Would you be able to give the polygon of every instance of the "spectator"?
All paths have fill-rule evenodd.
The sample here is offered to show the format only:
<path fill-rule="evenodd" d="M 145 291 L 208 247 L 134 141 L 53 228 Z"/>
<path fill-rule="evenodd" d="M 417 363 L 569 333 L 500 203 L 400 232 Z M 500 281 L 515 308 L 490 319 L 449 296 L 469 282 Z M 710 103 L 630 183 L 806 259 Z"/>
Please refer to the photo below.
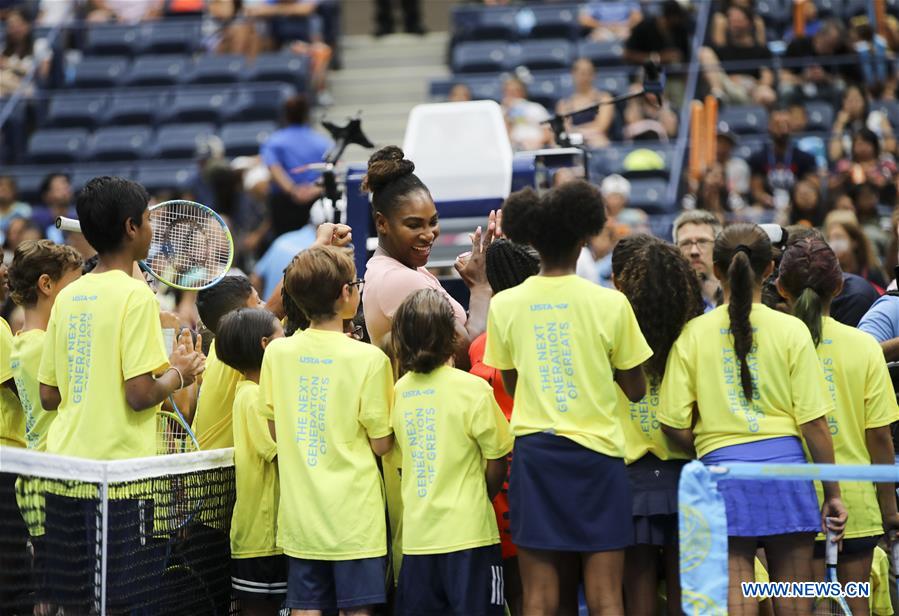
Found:
<path fill-rule="evenodd" d="M 90 0 L 88 9 L 87 20 L 94 23 L 113 22 L 132 24 L 140 23 L 142 21 L 154 20 L 163 17 L 165 0 Z"/>
<path fill-rule="evenodd" d="M 696 187 L 695 191 L 684 196 L 683 205 L 685 210 L 695 209 L 709 211 L 723 224 L 728 218 L 728 214 L 745 208 L 745 203 L 739 194 L 730 192 L 724 168 L 721 164 L 716 163 L 709 167 Z"/>
<path fill-rule="evenodd" d="M 16 194 L 17 188 L 15 179 L 11 176 L 5 175 L 0 175 L 0 245 L 4 244 L 6 232 L 11 222 L 15 218 L 29 219 L 31 217 L 32 209 L 29 205 L 16 199 Z"/>
<path fill-rule="evenodd" d="M 891 152 L 895 151 L 896 141 L 887 114 L 880 110 L 870 110 L 869 102 L 864 90 L 860 86 L 853 84 L 847 87 L 843 94 L 841 107 L 837 114 L 833 125 L 828 148 L 828 155 L 831 161 L 836 161 L 849 155 L 852 149 L 852 136 L 863 128 L 868 128 L 878 137 L 884 150 Z"/>
<path fill-rule="evenodd" d="M 426 31 L 422 23 L 420 0 L 401 0 L 401 4 L 404 16 L 405 31 L 410 34 L 425 35 Z M 393 0 L 376 0 L 376 18 L 377 24 L 375 32 L 375 37 L 381 37 L 394 33 Z"/>
<path fill-rule="evenodd" d="M 661 107 L 656 101 L 646 96 L 640 96 L 627 101 L 624 112 L 624 128 L 621 135 L 626 139 L 633 140 L 649 140 L 666 142 L 677 135 L 678 117 L 663 96 Z M 629 93 L 633 94 L 642 90 L 642 85 L 639 80 L 629 86 Z"/>
<path fill-rule="evenodd" d="M 827 241 L 838 258 L 843 271 L 863 277 L 872 284 L 882 293 L 887 285 L 887 281 L 874 252 L 873 246 L 862 230 L 854 213 L 842 211 L 835 211 L 828 214 L 825 221 L 825 235 Z"/>
<path fill-rule="evenodd" d="M 899 207 L 892 212 L 889 226 L 889 242 L 884 260 L 884 264 L 886 271 L 894 280 L 897 278 L 896 269 L 899 264 Z"/>
<path fill-rule="evenodd" d="M 608 145 L 609 141 L 608 133 L 614 119 L 615 107 L 610 102 L 613 96 L 594 87 L 595 70 L 591 60 L 584 58 L 580 58 L 573 64 L 571 73 L 574 87 L 573 95 L 559 101 L 556 110 L 557 114 L 568 114 L 593 105 L 602 104 L 595 112 L 591 113 L 578 114 L 567 121 L 567 129 L 569 133 L 574 132 L 579 133 L 583 136 L 585 144 L 591 148 L 599 148 Z"/>
<path fill-rule="evenodd" d="M 872 335 L 880 344 L 887 362 L 899 361 L 899 297 L 892 295 L 882 295 L 870 308 L 858 324 L 858 329 Z"/>
<path fill-rule="evenodd" d="M 612 277 L 612 253 L 619 240 L 629 234 L 629 229 L 624 225 L 617 223 L 613 220 L 609 220 L 600 232 L 588 239 L 586 245 L 582 247 L 576 265 L 576 274 L 580 277 L 607 288 L 614 288 Z"/>
<path fill-rule="evenodd" d="M 645 17 L 633 28 L 625 46 L 624 57 L 627 62 L 634 64 L 642 64 L 649 60 L 665 64 L 681 63 L 690 60 L 690 46 L 687 13 L 677 0 L 666 0 L 663 5 L 661 15 L 654 17 Z"/>
<path fill-rule="evenodd" d="M 834 172 L 830 177 L 830 188 L 835 191 L 848 192 L 855 186 L 866 183 L 872 184 L 879 192 L 879 201 L 891 207 L 896 205 L 897 192 L 896 187 L 897 165 L 890 157 L 881 155 L 880 144 L 876 134 L 867 128 L 860 128 L 852 138 L 851 159 L 843 158 L 834 165 Z"/>
<path fill-rule="evenodd" d="M 321 188 L 316 184 L 321 172 L 307 169 L 310 164 L 322 162 L 332 144 L 331 140 L 313 130 L 309 125 L 309 107 L 305 96 L 298 95 L 289 99 L 284 106 L 284 127 L 274 132 L 262 146 L 260 153 L 271 174 L 272 181 L 270 186 L 269 207 L 272 230 L 276 238 L 289 231 L 300 229 L 308 223 L 310 209 L 321 194 Z"/>
<path fill-rule="evenodd" d="M 471 90 L 467 84 L 463 83 L 456 83 L 451 88 L 447 98 L 447 102 L 466 102 L 474 100 Z"/>
<path fill-rule="evenodd" d="M 10 223 L 8 227 L 3 245 L 3 251 L 4 255 L 3 262 L 11 261 L 17 247 L 23 242 L 27 240 L 38 240 L 44 238 L 39 228 L 32 221 L 22 218 L 14 218 Z"/>
<path fill-rule="evenodd" d="M 876 186 L 869 182 L 851 186 L 849 193 L 856 215 L 864 233 L 872 243 L 879 260 L 883 258 L 886 253 L 890 239 L 890 235 L 881 222 L 881 218 L 879 210 L 882 205 L 880 198 L 880 192 Z"/>
<path fill-rule="evenodd" d="M 744 206 L 750 191 L 750 169 L 747 162 L 742 158 L 735 156 L 733 152 L 738 142 L 738 138 L 729 128 L 726 123 L 722 123 L 719 127 L 717 134 L 716 161 L 724 168 L 726 185 L 729 194 L 738 196 Z M 738 205 L 735 203 L 731 205 L 732 209 L 739 209 Z"/>
<path fill-rule="evenodd" d="M 724 47 L 728 41 L 728 12 L 730 8 L 736 7 L 746 11 L 751 21 L 752 33 L 756 42 L 763 45 L 766 43 L 766 30 L 764 20 L 756 13 L 753 0 L 724 0 L 721 4 L 720 9 L 713 14 L 710 26 L 710 42 L 713 47 Z"/>
<path fill-rule="evenodd" d="M 47 175 L 41 183 L 40 192 L 42 205 L 33 208 L 32 215 L 33 221 L 44 237 L 58 243 L 64 243 L 64 238 L 62 232 L 56 228 L 55 222 L 58 217 L 68 217 L 73 218 L 78 217 L 72 204 L 73 192 L 68 176 L 62 173 L 56 172 Z"/>
<path fill-rule="evenodd" d="M 700 51 L 700 59 L 705 77 L 712 95 L 726 103 L 735 104 L 745 104 L 751 102 L 767 106 L 772 104 L 776 99 L 774 88 L 774 73 L 766 64 L 770 62 L 772 54 L 756 37 L 750 12 L 743 7 L 732 5 L 727 10 L 726 42 L 713 48 L 703 47 Z M 729 62 L 737 65 L 728 68 Z"/>
<path fill-rule="evenodd" d="M 834 91 L 835 82 L 841 79 L 851 82 L 861 82 L 861 76 L 853 58 L 854 54 L 846 42 L 845 29 L 839 21 L 829 20 L 822 24 L 821 28 L 812 36 L 797 37 L 788 45 L 785 55 L 785 68 L 780 70 L 780 84 L 784 94 L 801 88 L 807 97 L 812 98 L 825 96 Z M 823 63 L 818 63 L 815 59 L 821 59 Z"/>
<path fill-rule="evenodd" d="M 701 210 L 695 210 L 682 213 L 673 223 L 673 240 L 683 255 L 689 262 L 700 279 L 705 310 L 707 312 L 713 309 L 723 302 L 723 292 L 720 284 L 714 274 L 713 257 L 713 247 L 717 236 L 721 230 L 721 224 L 712 213 Z"/>
<path fill-rule="evenodd" d="M 808 113 L 804 101 L 799 97 L 793 96 L 788 103 L 791 134 L 796 135 L 795 145 L 799 149 L 814 157 L 819 172 L 826 170 L 828 166 L 828 159 L 824 139 L 815 134 L 805 134 L 808 130 Z"/>
<path fill-rule="evenodd" d="M 751 173 L 751 196 L 754 203 L 766 208 L 776 208 L 783 211 L 788 207 L 790 191 L 799 179 L 814 179 L 817 167 L 814 157 L 802 151 L 791 142 L 790 114 L 785 108 L 779 108 L 769 112 L 768 131 L 771 142 L 766 144 L 760 151 L 750 157 L 749 162 Z"/>
<path fill-rule="evenodd" d="M 243 11 L 239 10 L 237 0 L 209 0 L 207 12 L 208 17 L 216 27 L 215 33 L 207 43 L 208 48 L 222 54 L 236 54 L 244 56 L 251 60 L 268 46 L 264 24 L 257 24 L 253 18 L 246 15 Z"/>
<path fill-rule="evenodd" d="M 552 133 L 548 125 L 542 123 L 549 119 L 550 115 L 542 105 L 528 100 L 528 96 L 526 87 L 522 80 L 516 77 L 508 77 L 503 84 L 503 96 L 502 105 L 513 150 L 520 151 L 535 150 L 550 145 L 552 141 Z"/>
<path fill-rule="evenodd" d="M 285 233 L 276 239 L 257 263 L 250 279 L 251 283 L 259 292 L 261 297 L 267 302 L 283 278 L 284 271 L 296 254 L 309 247 L 315 242 L 316 236 L 315 228 L 308 224 L 303 228 Z"/>
<path fill-rule="evenodd" d="M 826 206 L 818 188 L 814 183 L 807 180 L 801 180 L 794 185 L 791 197 L 791 204 L 789 220 L 790 225 L 800 224 L 809 227 L 819 227 L 823 225 L 827 211 Z"/>
<path fill-rule="evenodd" d="M 0 55 L 0 98 L 10 95 L 19 89 L 34 66 L 37 62 L 36 77 L 42 80 L 48 76 L 50 69 L 50 60 L 52 53 L 44 39 L 34 40 L 32 26 L 22 10 L 14 9 L 8 12 L 5 21 L 5 44 Z M 26 94 L 31 95 L 33 91 L 33 86 L 29 85 Z"/>
<path fill-rule="evenodd" d="M 600 0 L 591 2 L 582 6 L 579 15 L 579 22 L 582 27 L 590 30 L 590 39 L 597 41 L 605 41 L 626 40 L 629 36 L 632 28 L 642 21 L 641 8 L 639 2 L 631 1 Z"/>

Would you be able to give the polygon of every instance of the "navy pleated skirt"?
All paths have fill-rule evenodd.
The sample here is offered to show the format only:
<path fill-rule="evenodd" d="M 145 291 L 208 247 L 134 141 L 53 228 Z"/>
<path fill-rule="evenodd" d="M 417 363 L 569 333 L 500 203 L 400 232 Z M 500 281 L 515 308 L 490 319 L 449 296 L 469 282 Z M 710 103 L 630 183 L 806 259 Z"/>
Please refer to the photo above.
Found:
<path fill-rule="evenodd" d="M 643 545 L 663 546 L 678 542 L 678 485 L 681 471 L 687 460 L 662 460 L 649 453 L 626 467 L 633 492 L 633 515 L 635 531 L 635 544 Z"/>

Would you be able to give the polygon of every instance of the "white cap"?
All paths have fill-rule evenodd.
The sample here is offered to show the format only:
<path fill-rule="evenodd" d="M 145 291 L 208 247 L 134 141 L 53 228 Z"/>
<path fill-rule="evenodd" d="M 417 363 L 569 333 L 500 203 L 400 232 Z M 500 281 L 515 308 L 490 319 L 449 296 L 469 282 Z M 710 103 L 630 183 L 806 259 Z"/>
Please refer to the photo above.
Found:
<path fill-rule="evenodd" d="M 629 199 L 631 190 L 630 182 L 622 176 L 617 174 L 613 174 L 605 177 L 601 184 L 601 192 L 604 197 L 614 194 L 622 195 L 625 199 Z"/>

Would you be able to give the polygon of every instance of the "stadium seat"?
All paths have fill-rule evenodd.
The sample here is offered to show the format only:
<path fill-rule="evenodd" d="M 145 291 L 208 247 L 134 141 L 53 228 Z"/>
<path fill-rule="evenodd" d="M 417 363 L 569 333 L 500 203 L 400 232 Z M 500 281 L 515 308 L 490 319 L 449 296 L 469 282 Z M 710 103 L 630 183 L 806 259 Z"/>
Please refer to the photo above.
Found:
<path fill-rule="evenodd" d="M 278 126 L 273 122 L 256 122 L 246 123 L 240 122 L 223 126 L 220 135 L 224 145 L 226 156 L 255 155 L 259 153 L 260 146 Z"/>
<path fill-rule="evenodd" d="M 217 55 L 207 54 L 199 57 L 183 76 L 183 83 L 198 84 L 229 83 L 241 80 L 244 67 L 244 57 L 240 55 Z"/>
<path fill-rule="evenodd" d="M 193 19 L 188 20 L 171 19 L 158 22 L 142 23 L 140 44 L 142 53 L 164 54 L 169 53 L 190 53 L 198 49 L 202 41 L 201 25 L 200 21 Z"/>
<path fill-rule="evenodd" d="M 296 93 L 292 86 L 271 83 L 273 84 L 247 84 L 235 91 L 235 96 L 222 110 L 223 120 L 227 122 L 247 121 L 271 121 L 279 117 L 285 100 Z"/>
<path fill-rule="evenodd" d="M 128 59 L 120 57 L 97 57 L 93 58 L 85 58 L 74 67 L 74 75 L 73 86 L 77 88 L 112 88 L 118 85 L 126 72 L 128 65 Z"/>
<path fill-rule="evenodd" d="M 815 4 L 816 6 L 819 18 L 830 18 L 834 17 L 842 19 L 844 2 L 843 0 L 816 0 Z"/>
<path fill-rule="evenodd" d="M 103 118 L 103 125 L 119 125 L 152 124 L 157 116 L 164 107 L 163 102 L 166 98 L 166 94 L 159 92 L 131 92 L 126 91 L 113 94 Z"/>
<path fill-rule="evenodd" d="M 503 40 L 512 41 L 517 38 L 518 32 L 515 18 L 516 10 L 512 9 L 500 8 L 502 9 L 490 9 L 481 11 L 474 21 L 467 29 L 466 38 L 472 40 Z"/>
<path fill-rule="evenodd" d="M 137 26 L 123 25 L 104 25 L 91 25 L 87 30 L 84 52 L 90 55 L 135 55 L 140 50 L 140 32 Z"/>
<path fill-rule="evenodd" d="M 52 172 L 65 172 L 66 169 L 57 164 L 48 166 L 5 166 L 2 172 L 6 175 L 10 175 L 16 179 L 17 197 L 22 200 L 29 203 L 39 203 L 41 199 L 40 190 L 41 185 L 46 175 Z"/>
<path fill-rule="evenodd" d="M 651 179 L 637 179 L 631 180 L 631 193 L 629 205 L 643 210 L 650 214 L 659 214 L 670 213 L 673 209 L 672 204 L 667 204 L 665 201 L 668 186 L 668 182 L 662 179 L 653 178 Z"/>
<path fill-rule="evenodd" d="M 152 129 L 148 127 L 129 126 L 127 127 L 107 127 L 99 129 L 94 133 L 90 141 L 88 156 L 91 160 L 106 161 L 137 160 L 151 155 L 152 135 Z"/>
<path fill-rule="evenodd" d="M 755 5 L 755 9 L 758 14 L 764 20 L 766 24 L 782 26 L 788 23 L 792 18 L 792 3 L 789 3 L 785 0 L 758 0 Z"/>
<path fill-rule="evenodd" d="M 215 88 L 206 86 L 201 88 L 186 88 L 174 91 L 170 105 L 157 117 L 160 123 L 207 122 L 220 123 L 224 108 L 229 102 L 232 96 L 230 88 Z"/>
<path fill-rule="evenodd" d="M 594 86 L 601 91 L 607 92 L 614 96 L 617 96 L 626 93 L 630 84 L 629 76 L 625 73 L 612 73 L 600 72 L 594 79 Z"/>
<path fill-rule="evenodd" d="M 719 114 L 719 120 L 728 124 L 732 131 L 738 134 L 751 135 L 764 134 L 767 129 L 767 113 L 763 107 L 752 105 L 746 105 L 742 106 L 733 106 L 723 109 Z"/>
<path fill-rule="evenodd" d="M 72 190 L 76 193 L 81 190 L 88 181 L 99 176 L 111 176 L 132 179 L 134 174 L 132 165 L 128 164 L 102 163 L 104 164 L 88 163 L 82 163 L 72 168 L 70 179 Z"/>
<path fill-rule="evenodd" d="M 145 161 L 137 165 L 135 179 L 151 193 L 163 190 L 181 190 L 191 187 L 196 181 L 198 173 L 196 161 L 191 160 L 184 160 L 180 161 Z"/>
<path fill-rule="evenodd" d="M 894 131 L 899 131 L 899 101 L 889 100 L 885 100 L 871 104 L 872 109 L 879 109 L 886 113 L 888 119 Z"/>
<path fill-rule="evenodd" d="M 167 159 L 178 159 L 189 158 L 195 155 L 197 149 L 198 141 L 215 134 L 215 125 L 207 123 L 196 123 L 194 124 L 174 124 L 161 127 L 157 134 L 155 149 L 155 156 Z"/>
<path fill-rule="evenodd" d="M 806 130 L 810 132 L 824 131 L 828 131 L 832 130 L 834 118 L 834 111 L 833 107 L 829 102 L 823 101 L 809 101 L 805 106 L 808 119 L 808 124 Z"/>
<path fill-rule="evenodd" d="M 560 38 L 573 41 L 578 35 L 580 28 L 578 21 L 577 7 L 538 7 L 532 8 L 536 21 L 527 36 L 532 39 L 537 38 L 551 39 Z"/>
<path fill-rule="evenodd" d="M 188 63 L 184 56 L 154 56 L 150 55 L 136 58 L 127 74 L 122 80 L 124 85 L 131 86 L 156 86 L 171 85 L 179 82 L 181 77 L 186 71 Z"/>
<path fill-rule="evenodd" d="M 599 41 L 585 40 L 578 43 L 578 57 L 588 58 L 597 68 L 602 69 L 606 67 L 616 67 L 623 65 L 623 58 L 624 46 L 622 41 Z"/>
<path fill-rule="evenodd" d="M 500 72 L 504 70 L 509 66 L 510 52 L 512 45 L 508 45 L 505 41 L 478 41 L 458 44 L 453 50 L 452 57 L 452 68 L 455 73 Z"/>
<path fill-rule="evenodd" d="M 574 59 L 572 46 L 568 41 L 561 39 L 547 39 L 545 40 L 534 40 L 524 41 L 521 45 L 521 53 L 520 64 L 526 66 L 531 70 L 570 69 Z"/>
<path fill-rule="evenodd" d="M 308 61 L 300 56 L 284 53 L 286 54 L 262 54 L 256 57 L 255 62 L 247 67 L 247 81 L 258 82 L 278 82 L 290 84 L 304 91 L 308 82 L 309 74 Z"/>
<path fill-rule="evenodd" d="M 766 136 L 757 136 L 753 139 L 747 138 L 740 139 L 734 151 L 734 156 L 742 159 L 747 160 L 753 155 L 762 150 L 768 140 Z"/>
<path fill-rule="evenodd" d="M 41 129 L 34 133 L 29 140 L 27 150 L 27 159 L 34 163 L 64 163 L 78 161 L 83 157 L 88 136 L 88 131 L 82 128 L 67 128 L 65 129 Z"/>
<path fill-rule="evenodd" d="M 108 101 L 108 97 L 106 93 L 68 95 L 60 92 L 51 98 L 43 123 L 44 126 L 57 128 L 76 127 L 93 128 L 102 122 L 102 113 Z"/>
<path fill-rule="evenodd" d="M 541 76 L 534 75 L 533 81 L 528 87 L 528 95 L 529 99 L 542 105 L 549 110 L 553 110 L 559 100 L 570 95 L 573 88 L 571 76 L 565 72 L 560 74 Z"/>

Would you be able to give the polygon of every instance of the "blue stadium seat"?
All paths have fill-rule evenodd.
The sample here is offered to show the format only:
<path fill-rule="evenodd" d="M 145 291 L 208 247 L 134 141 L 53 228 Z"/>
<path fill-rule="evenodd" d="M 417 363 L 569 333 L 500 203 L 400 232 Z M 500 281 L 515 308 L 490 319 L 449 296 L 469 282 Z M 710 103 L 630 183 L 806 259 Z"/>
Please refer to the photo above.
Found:
<path fill-rule="evenodd" d="M 767 113 L 763 107 L 754 105 L 746 105 L 742 106 L 733 106 L 723 109 L 719 114 L 719 121 L 726 122 L 734 133 L 746 135 L 756 135 L 765 133 L 767 129 Z"/>
<path fill-rule="evenodd" d="M 247 123 L 240 122 L 223 126 L 220 135 L 224 145 L 226 156 L 255 155 L 259 153 L 260 145 L 276 130 L 277 126 L 275 122 L 253 122 Z"/>
<path fill-rule="evenodd" d="M 506 69 L 509 65 L 510 50 L 512 46 L 503 41 L 478 41 L 462 43 L 455 46 L 452 53 L 452 68 L 454 73 L 500 72 Z"/>
<path fill-rule="evenodd" d="M 584 40 L 578 43 L 577 50 L 577 56 L 589 59 L 597 68 L 602 69 L 606 67 L 615 67 L 623 65 L 624 61 L 623 59 L 624 45 L 623 41 L 600 41 Z"/>
<path fill-rule="evenodd" d="M 594 80 L 594 85 L 601 91 L 607 92 L 615 96 L 626 93 L 630 84 L 630 79 L 627 73 L 612 73 L 600 72 Z"/>
<path fill-rule="evenodd" d="M 816 0 L 815 4 L 817 9 L 819 18 L 830 18 L 834 17 L 841 19 L 843 14 L 844 2 L 843 0 Z"/>
<path fill-rule="evenodd" d="M 244 57 L 240 55 L 219 55 L 207 54 L 199 57 L 194 64 L 183 77 L 184 83 L 197 84 L 232 83 L 242 79 L 245 66 Z"/>
<path fill-rule="evenodd" d="M 500 101 L 502 98 L 502 82 L 495 77 L 473 79 L 466 82 L 470 89 L 474 100 L 491 100 Z"/>
<path fill-rule="evenodd" d="M 899 131 L 899 101 L 880 101 L 872 105 L 872 109 L 880 109 L 886 114 L 891 125 L 894 131 Z"/>
<path fill-rule="evenodd" d="M 138 164 L 136 168 L 136 181 L 142 185 L 151 193 L 163 190 L 183 190 L 189 188 L 196 182 L 198 173 L 196 161 L 191 160 L 184 160 L 180 161 L 145 161 Z"/>
<path fill-rule="evenodd" d="M 136 58 L 132 64 L 129 72 L 123 79 L 123 85 L 132 86 L 153 86 L 172 85 L 179 82 L 182 76 L 186 71 L 188 63 L 184 56 L 157 56 L 149 55 Z"/>
<path fill-rule="evenodd" d="M 755 5 L 756 13 L 762 17 L 766 24 L 773 25 L 783 25 L 792 19 L 792 3 L 789 3 L 785 0 L 758 0 Z"/>
<path fill-rule="evenodd" d="M 140 31 L 137 26 L 123 25 L 97 25 L 91 24 L 87 30 L 84 52 L 91 55 L 135 55 L 139 51 L 141 43 Z"/>
<path fill-rule="evenodd" d="M 223 110 L 222 119 L 227 122 L 246 121 L 275 121 L 280 115 L 284 101 L 297 92 L 290 85 L 274 84 L 246 84 L 235 91 L 235 96 Z"/>
<path fill-rule="evenodd" d="M 141 37 L 140 44 L 142 53 L 190 53 L 198 49 L 202 41 L 201 23 L 197 19 L 186 20 L 171 19 L 158 22 L 149 22 L 141 25 Z"/>
<path fill-rule="evenodd" d="M 533 81 L 528 87 L 528 95 L 529 99 L 542 105 L 549 110 L 553 110 L 559 100 L 570 95 L 573 88 L 571 76 L 565 72 L 560 74 L 539 76 L 535 74 Z"/>
<path fill-rule="evenodd" d="M 128 59 L 120 57 L 97 57 L 93 58 L 85 58 L 74 67 L 74 77 L 73 86 L 77 88 L 112 88 L 118 85 L 126 72 L 128 65 Z"/>
<path fill-rule="evenodd" d="M 68 127 L 79 127 L 92 128 L 102 123 L 102 114 L 108 101 L 108 95 L 104 93 L 71 95 L 63 93 L 58 93 L 51 98 L 43 123 L 44 126 L 61 128 Z"/>
<path fill-rule="evenodd" d="M 309 76 L 308 62 L 306 58 L 292 54 L 262 54 L 256 57 L 255 62 L 247 67 L 247 81 L 260 82 L 281 82 L 290 84 L 302 90 L 306 88 Z"/>
<path fill-rule="evenodd" d="M 40 188 L 42 183 L 47 174 L 54 172 L 66 172 L 65 168 L 57 164 L 48 166 L 4 166 L 3 171 L 4 175 L 10 175 L 15 178 L 17 187 L 17 197 L 27 203 L 37 203 L 41 201 Z"/>
<path fill-rule="evenodd" d="M 573 41 L 578 35 L 580 28 L 578 21 L 577 7 L 558 7 L 547 6 L 545 7 L 533 7 L 536 22 L 528 34 L 529 38 L 562 38 Z"/>
<path fill-rule="evenodd" d="M 828 131 L 832 130 L 834 118 L 834 110 L 832 104 L 826 101 L 809 101 L 805 106 L 808 119 L 808 124 L 806 130 L 810 132 L 823 131 Z"/>
<path fill-rule="evenodd" d="M 662 179 L 653 178 L 651 179 L 637 179 L 631 180 L 631 193 L 629 205 L 643 210 L 650 214 L 663 214 L 672 212 L 676 208 L 676 204 L 669 204 L 664 202 L 667 192 L 668 182 Z"/>
<path fill-rule="evenodd" d="M 624 157 L 630 150 L 629 146 L 611 143 L 607 147 L 600 149 L 590 151 L 589 168 L 591 178 L 598 178 L 615 173 L 620 173 L 622 164 Z"/>
<path fill-rule="evenodd" d="M 158 117 L 159 123 L 212 122 L 218 124 L 221 120 L 223 111 L 233 97 L 230 89 L 208 87 L 186 88 L 175 91 L 169 105 Z"/>
<path fill-rule="evenodd" d="M 135 126 L 117 127 L 112 126 L 99 129 L 94 133 L 90 141 L 88 157 L 92 160 L 105 161 L 137 160 L 152 155 L 152 129 L 148 127 Z"/>
<path fill-rule="evenodd" d="M 767 136 L 757 136 L 754 138 L 741 138 L 734 151 L 734 156 L 741 159 L 748 160 L 750 157 L 763 149 L 768 140 Z"/>
<path fill-rule="evenodd" d="M 159 92 L 131 92 L 126 91 L 114 93 L 103 117 L 103 125 L 119 125 L 152 124 L 157 116 L 164 107 L 163 102 L 166 98 L 166 94 Z"/>
<path fill-rule="evenodd" d="M 193 157 L 197 149 L 198 141 L 215 134 L 215 125 L 208 123 L 196 123 L 194 124 L 174 124 L 161 127 L 156 135 L 155 156 L 168 159 L 180 159 Z"/>
<path fill-rule="evenodd" d="M 847 21 L 856 16 L 861 15 L 866 15 L 868 2 L 867 0 L 845 0 L 843 6 L 842 19 Z"/>
<path fill-rule="evenodd" d="M 472 24 L 467 28 L 466 38 L 472 40 L 504 40 L 513 41 L 519 36 L 515 18 L 516 10 L 512 9 L 500 8 L 502 9 L 489 9 L 481 11 Z"/>
<path fill-rule="evenodd" d="M 133 179 L 134 173 L 133 166 L 129 164 L 103 163 L 104 164 L 90 163 L 82 163 L 73 167 L 70 177 L 72 189 L 76 193 L 81 190 L 88 181 L 99 176 L 112 176 Z"/>
<path fill-rule="evenodd" d="M 573 47 L 567 40 L 559 39 L 547 39 L 545 40 L 531 40 L 522 42 L 520 63 L 532 70 L 570 69 L 574 59 L 573 54 Z"/>
<path fill-rule="evenodd" d="M 88 131 L 82 128 L 68 128 L 64 129 L 40 129 L 32 135 L 27 146 L 27 159 L 34 163 L 64 163 L 77 161 L 82 158 L 88 138 Z"/>

